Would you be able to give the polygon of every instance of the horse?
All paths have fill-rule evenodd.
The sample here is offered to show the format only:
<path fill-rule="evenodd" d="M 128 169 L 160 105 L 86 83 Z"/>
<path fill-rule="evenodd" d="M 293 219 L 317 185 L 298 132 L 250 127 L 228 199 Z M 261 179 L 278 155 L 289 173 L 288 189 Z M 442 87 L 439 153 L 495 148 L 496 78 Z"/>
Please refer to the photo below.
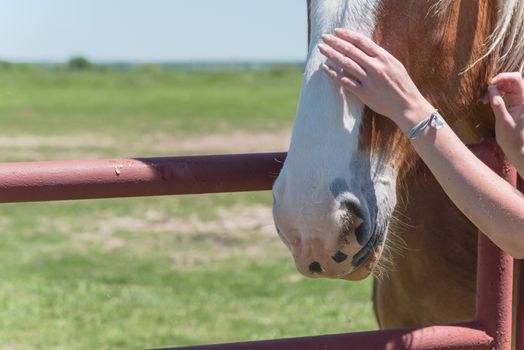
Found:
<path fill-rule="evenodd" d="M 489 105 L 482 103 L 490 78 L 502 71 L 522 71 L 524 64 L 524 0 L 307 0 L 309 47 L 301 90 L 287 158 L 273 188 L 273 216 L 277 232 L 292 254 L 297 270 L 307 277 L 358 280 L 374 275 L 373 302 L 378 323 L 382 328 L 414 326 L 469 321 L 474 317 L 475 295 L 477 230 L 452 203 L 435 181 L 426 176 L 420 181 L 419 158 L 407 139 L 390 120 L 373 112 L 350 93 L 340 88 L 323 73 L 321 67 L 326 60 L 317 49 L 323 33 L 333 33 L 335 28 L 348 28 L 374 40 L 401 61 L 424 96 L 437 108 L 464 143 L 475 143 L 494 134 L 494 117 Z"/>

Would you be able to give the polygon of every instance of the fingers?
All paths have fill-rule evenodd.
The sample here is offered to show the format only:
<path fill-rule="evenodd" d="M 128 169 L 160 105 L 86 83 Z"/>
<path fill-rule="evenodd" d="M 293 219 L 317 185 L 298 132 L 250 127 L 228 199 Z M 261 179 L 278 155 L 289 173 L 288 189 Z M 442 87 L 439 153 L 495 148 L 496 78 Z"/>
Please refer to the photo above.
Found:
<path fill-rule="evenodd" d="M 353 44 L 345 40 L 339 38 L 335 36 L 326 34 L 322 36 L 323 41 L 332 48 L 355 61 L 356 63 L 365 68 L 369 63 L 370 57 L 364 52 Z"/>
<path fill-rule="evenodd" d="M 490 84 L 495 85 L 503 81 L 509 81 L 516 82 L 523 79 L 519 72 L 504 72 L 506 73 L 501 73 L 496 76 L 491 80 Z"/>
<path fill-rule="evenodd" d="M 353 77 L 344 75 L 325 64 L 322 65 L 322 66 L 327 75 L 333 80 L 345 88 L 352 92 L 355 92 L 361 85 L 360 81 L 357 79 Z"/>
<path fill-rule="evenodd" d="M 507 72 L 505 73 L 501 73 L 496 76 L 491 80 L 490 84 L 497 86 L 501 93 L 514 93 L 524 97 L 524 82 L 521 73 L 517 72 Z"/>
<path fill-rule="evenodd" d="M 348 29 L 339 29 L 341 28 L 335 30 L 335 35 L 340 38 L 347 41 L 363 51 L 363 52 L 372 57 L 378 56 L 384 53 L 384 50 L 369 38 L 359 33 L 352 31 Z"/>
<path fill-rule="evenodd" d="M 498 89 L 495 85 L 491 85 L 488 89 L 489 98 L 491 106 L 495 114 L 497 120 L 503 121 L 512 125 L 514 124 L 514 121 L 510 114 L 507 110 L 505 102 Z"/>
<path fill-rule="evenodd" d="M 364 69 L 356 62 L 352 58 L 348 57 L 336 50 L 331 47 L 326 45 L 321 44 L 318 46 L 321 53 L 329 59 L 336 65 L 341 68 L 347 73 L 354 76 L 358 79 L 363 79 L 367 75 Z"/>

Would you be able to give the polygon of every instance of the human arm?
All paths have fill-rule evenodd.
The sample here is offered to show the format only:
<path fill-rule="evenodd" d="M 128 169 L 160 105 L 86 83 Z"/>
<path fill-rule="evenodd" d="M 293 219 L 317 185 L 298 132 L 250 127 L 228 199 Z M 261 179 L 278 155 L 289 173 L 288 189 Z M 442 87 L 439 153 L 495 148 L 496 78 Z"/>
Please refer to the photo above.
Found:
<path fill-rule="evenodd" d="M 425 162 L 450 198 L 463 213 L 498 246 L 517 258 L 524 258 L 524 196 L 491 170 L 472 154 L 456 135 L 446 123 L 439 131 L 429 127 L 412 142 L 414 148 Z M 344 69 L 344 75 L 328 66 L 323 67 L 329 76 L 351 92 L 372 109 L 394 121 L 404 133 L 430 115 L 435 109 L 420 93 L 406 71 L 402 64 L 386 51 L 367 38 L 348 30 L 336 30 L 336 36 L 323 36 L 325 44 L 320 46 L 320 51 L 339 67 Z"/>

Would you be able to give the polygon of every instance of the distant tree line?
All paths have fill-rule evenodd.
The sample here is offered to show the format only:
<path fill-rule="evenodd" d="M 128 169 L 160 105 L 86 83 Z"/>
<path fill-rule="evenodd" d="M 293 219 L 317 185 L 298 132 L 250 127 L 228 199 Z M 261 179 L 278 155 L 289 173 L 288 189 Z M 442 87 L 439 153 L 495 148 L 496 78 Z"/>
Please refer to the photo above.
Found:
<path fill-rule="evenodd" d="M 77 71 L 83 71 L 92 69 L 95 65 L 88 60 L 87 58 L 81 56 L 77 56 L 72 58 L 66 63 L 66 66 L 68 70 Z"/>
<path fill-rule="evenodd" d="M 93 70 L 91 69 L 97 68 L 98 65 L 94 64 L 84 57 L 78 56 L 70 59 L 65 63 L 61 64 L 49 63 L 25 63 L 11 62 L 3 60 L 0 60 L 0 69 L 6 70 L 15 69 L 19 70 L 20 69 L 26 70 L 27 69 L 50 68 L 57 68 L 61 70 L 78 71 Z"/>
<path fill-rule="evenodd" d="M 268 71 L 273 75 L 281 75 L 291 71 L 303 69 L 303 63 L 268 63 L 246 62 L 193 62 L 181 63 L 175 62 L 153 63 L 133 63 L 129 62 L 113 63 L 95 63 L 82 56 L 75 56 L 63 63 L 48 63 L 44 62 L 26 63 L 11 62 L 0 59 L 0 70 L 19 70 L 28 71 L 42 69 L 47 69 L 59 71 L 81 72 L 86 71 L 94 71 L 101 72 L 114 70 L 118 71 L 127 70 L 135 70 L 147 75 L 156 75 L 166 71 L 205 71 L 209 72 L 218 71 L 230 71 L 257 70 Z"/>

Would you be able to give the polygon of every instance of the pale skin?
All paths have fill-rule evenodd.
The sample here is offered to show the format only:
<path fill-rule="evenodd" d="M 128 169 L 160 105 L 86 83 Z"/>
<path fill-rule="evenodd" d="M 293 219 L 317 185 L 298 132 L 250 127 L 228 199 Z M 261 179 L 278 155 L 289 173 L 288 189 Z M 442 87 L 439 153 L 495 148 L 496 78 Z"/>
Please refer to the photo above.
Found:
<path fill-rule="evenodd" d="M 430 169 L 449 197 L 462 212 L 483 232 L 496 244 L 515 258 L 524 258 L 524 196 L 480 161 L 464 144 L 446 123 L 442 129 L 428 128 L 412 141 L 412 145 Z M 436 109 L 422 95 L 409 76 L 404 66 L 394 57 L 367 37 L 345 29 L 337 29 L 334 35 L 323 35 L 324 44 L 319 45 L 320 51 L 332 62 L 333 66 L 324 65 L 324 69 L 329 77 L 356 96 L 365 104 L 376 112 L 389 118 L 405 133 L 430 115 Z M 520 73 L 502 73 L 493 78 L 488 89 L 489 93 L 489 101 L 496 117 L 496 138 L 507 157 L 515 166 L 520 175 L 524 175 L 524 84 Z"/>

